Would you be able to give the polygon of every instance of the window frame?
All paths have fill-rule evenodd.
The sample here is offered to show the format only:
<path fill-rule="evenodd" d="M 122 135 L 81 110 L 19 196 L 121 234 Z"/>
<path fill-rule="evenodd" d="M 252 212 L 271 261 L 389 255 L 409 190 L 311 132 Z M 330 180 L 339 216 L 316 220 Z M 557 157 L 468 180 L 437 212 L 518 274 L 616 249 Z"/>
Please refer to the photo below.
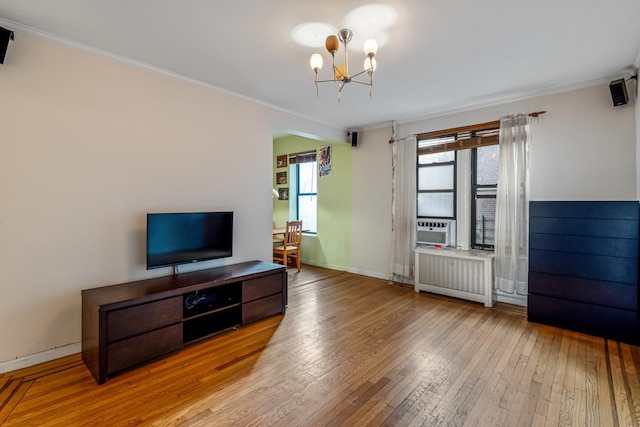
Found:
<path fill-rule="evenodd" d="M 419 161 L 420 153 L 416 157 L 416 218 L 421 219 L 425 218 L 428 219 L 446 219 L 455 220 L 457 211 L 457 152 L 454 152 L 454 157 L 452 161 L 439 163 L 421 164 Z M 425 168 L 440 167 L 443 166 L 453 166 L 452 174 L 453 189 L 447 189 L 419 190 L 419 183 L 420 169 Z M 429 216 L 419 215 L 418 196 L 421 194 L 452 194 L 452 199 L 453 203 L 452 210 L 453 216 Z"/>
<path fill-rule="evenodd" d="M 472 149 L 471 150 L 471 183 L 470 190 L 471 201 L 470 205 L 471 207 L 470 214 L 471 218 L 470 239 L 470 247 L 474 249 L 487 250 L 494 250 L 495 245 L 486 245 L 483 241 L 479 242 L 476 241 L 477 218 L 477 199 L 497 199 L 497 179 L 495 184 L 477 184 L 478 162 L 477 164 L 478 156 L 477 150 L 481 147 L 477 147 Z M 494 195 L 478 194 L 478 189 L 495 189 Z M 494 217 L 494 231 L 495 229 L 495 215 Z"/>
<path fill-rule="evenodd" d="M 306 196 L 311 196 L 315 197 L 316 202 L 315 207 L 315 215 L 316 219 L 315 230 L 311 230 L 305 227 L 304 233 L 309 234 L 317 234 L 318 199 L 318 195 L 317 166 L 317 160 L 314 159 L 313 161 L 309 161 L 301 162 L 295 164 L 296 178 L 296 202 L 295 211 L 297 220 L 300 220 L 300 198 Z M 300 176 L 300 165 L 309 163 L 315 163 L 315 168 L 312 168 L 312 175 L 316 178 L 315 185 L 315 192 L 311 192 L 303 193 L 300 192 L 300 185 L 301 181 Z M 315 169 L 315 174 L 313 171 Z"/>
<path fill-rule="evenodd" d="M 464 223 L 454 229 L 463 231 L 464 235 L 459 235 L 455 232 L 455 243 L 464 247 L 489 250 L 494 250 L 494 245 L 477 245 L 476 240 L 476 200 L 475 195 L 483 188 L 492 188 L 493 184 L 486 186 L 477 184 L 477 148 L 499 144 L 500 120 L 429 132 L 416 135 L 418 143 L 416 157 L 416 178 L 419 183 L 419 168 L 427 165 L 420 165 L 419 159 L 420 155 L 452 151 L 455 153 L 454 179 L 454 210 L 453 217 L 437 217 L 417 216 L 418 219 L 427 218 L 452 220 L 456 223 L 460 218 Z M 416 189 L 416 200 L 421 192 L 429 191 Z M 457 151 L 464 150 L 465 154 L 458 157 Z M 493 196 L 480 195 L 480 199 L 488 198 Z M 471 202 L 467 208 L 467 201 L 471 197 Z M 416 215 L 418 211 L 418 203 L 416 203 Z M 459 213 L 458 207 L 463 208 Z"/>

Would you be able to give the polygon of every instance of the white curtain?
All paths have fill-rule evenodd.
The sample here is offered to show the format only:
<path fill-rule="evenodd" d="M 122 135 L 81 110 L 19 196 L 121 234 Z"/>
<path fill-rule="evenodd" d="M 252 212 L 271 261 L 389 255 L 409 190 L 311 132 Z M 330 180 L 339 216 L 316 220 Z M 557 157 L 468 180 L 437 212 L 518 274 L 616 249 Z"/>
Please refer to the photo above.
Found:
<path fill-rule="evenodd" d="M 495 232 L 495 287 L 504 292 L 512 294 L 527 295 L 528 289 L 528 216 L 529 193 L 528 150 L 528 115 L 524 114 L 501 117 L 500 123 L 499 152 L 500 158 L 496 205 Z"/>
<path fill-rule="evenodd" d="M 392 171 L 392 242 L 391 269 L 392 279 L 395 277 L 403 281 L 413 275 L 416 221 L 416 137 L 412 136 L 393 142 Z"/>

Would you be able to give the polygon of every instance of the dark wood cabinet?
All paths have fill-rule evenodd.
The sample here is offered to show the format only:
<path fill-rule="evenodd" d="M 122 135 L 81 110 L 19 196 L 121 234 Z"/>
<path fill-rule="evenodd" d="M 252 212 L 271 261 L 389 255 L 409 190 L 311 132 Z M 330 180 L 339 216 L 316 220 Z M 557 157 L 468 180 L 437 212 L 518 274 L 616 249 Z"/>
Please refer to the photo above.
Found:
<path fill-rule="evenodd" d="M 638 345 L 640 341 L 640 305 L 638 290 L 638 264 L 640 229 L 640 204 L 636 201 L 531 201 L 530 208 L 528 317 L 530 321 L 547 324 Z"/>
<path fill-rule="evenodd" d="M 82 358 L 98 383 L 104 383 L 110 375 L 171 352 L 181 349 L 184 345 L 202 340 L 218 333 L 256 321 L 272 315 L 285 313 L 287 297 L 287 274 L 284 266 L 265 262 L 253 261 L 244 263 L 176 275 L 143 280 L 90 289 L 82 290 Z"/>

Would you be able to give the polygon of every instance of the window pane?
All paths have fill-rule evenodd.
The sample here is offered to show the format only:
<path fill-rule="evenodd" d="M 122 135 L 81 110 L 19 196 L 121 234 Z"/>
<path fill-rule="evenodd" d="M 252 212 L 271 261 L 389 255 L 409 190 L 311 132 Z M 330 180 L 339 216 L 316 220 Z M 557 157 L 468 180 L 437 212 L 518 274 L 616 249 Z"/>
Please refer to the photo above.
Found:
<path fill-rule="evenodd" d="M 432 166 L 419 168 L 418 173 L 418 190 L 437 190 L 448 189 L 450 190 L 454 188 L 454 169 L 453 165 L 446 165 L 442 166 Z"/>
<path fill-rule="evenodd" d="M 498 179 L 499 157 L 499 145 L 491 145 L 493 146 L 479 147 L 477 150 L 477 165 L 476 172 L 477 170 L 476 183 L 479 185 L 486 185 L 497 184 Z"/>
<path fill-rule="evenodd" d="M 419 193 L 417 202 L 418 210 L 418 216 L 425 217 L 445 217 L 449 218 L 454 216 L 454 196 L 452 192 L 446 193 Z"/>
<path fill-rule="evenodd" d="M 299 176 L 300 174 L 299 191 L 301 193 L 317 193 L 317 180 L 316 176 L 317 172 L 317 162 L 308 162 L 299 164 Z"/>
<path fill-rule="evenodd" d="M 476 220 L 475 243 L 479 245 L 487 245 L 494 246 L 495 216 L 496 198 L 478 198 L 476 201 Z"/>
<path fill-rule="evenodd" d="M 302 220 L 303 226 L 303 230 L 306 231 L 316 233 L 317 231 L 317 196 L 304 195 L 298 197 L 298 204 L 299 220 Z"/>
<path fill-rule="evenodd" d="M 451 151 L 444 152 L 431 154 L 418 155 L 418 160 L 419 164 L 442 163 L 449 162 L 453 162 L 455 159 L 455 152 Z"/>

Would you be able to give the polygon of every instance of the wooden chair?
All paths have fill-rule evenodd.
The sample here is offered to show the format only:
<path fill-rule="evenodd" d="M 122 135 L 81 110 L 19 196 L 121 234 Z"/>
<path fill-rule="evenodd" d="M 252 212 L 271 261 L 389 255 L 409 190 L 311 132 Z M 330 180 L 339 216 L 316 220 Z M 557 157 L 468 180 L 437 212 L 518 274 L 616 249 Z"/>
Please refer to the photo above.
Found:
<path fill-rule="evenodd" d="M 302 221 L 287 221 L 285 231 L 284 241 L 282 245 L 276 246 L 273 247 L 273 261 L 282 263 L 287 268 L 289 257 L 295 257 L 298 273 L 301 269 L 300 252 L 300 247 L 302 231 Z"/>

